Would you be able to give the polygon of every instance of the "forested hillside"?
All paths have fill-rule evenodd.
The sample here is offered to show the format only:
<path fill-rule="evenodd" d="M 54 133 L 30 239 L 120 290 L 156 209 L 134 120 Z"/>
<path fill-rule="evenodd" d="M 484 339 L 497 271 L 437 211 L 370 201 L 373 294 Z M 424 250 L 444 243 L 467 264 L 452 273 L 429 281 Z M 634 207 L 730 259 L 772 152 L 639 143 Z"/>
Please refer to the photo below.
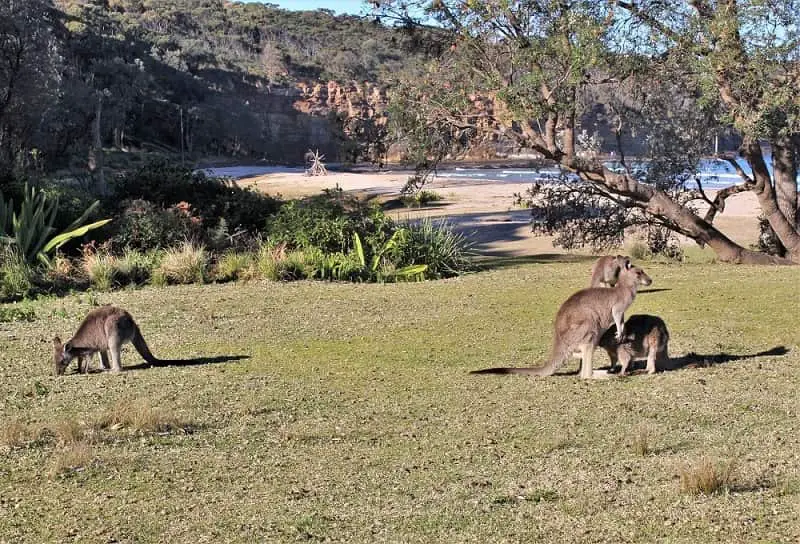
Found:
<path fill-rule="evenodd" d="M 423 43 L 422 34 L 389 29 L 368 18 L 337 16 L 330 11 L 288 12 L 268 4 L 197 0 L 11 0 L 0 5 L 0 167 L 6 177 L 15 170 L 35 168 L 42 170 L 85 166 L 96 172 L 104 157 L 98 150 L 158 150 L 191 157 L 228 156 L 297 161 L 311 144 L 338 155 L 352 133 L 364 128 L 345 126 L 349 120 L 323 108 L 295 108 L 295 101 L 304 98 L 296 83 L 311 90 L 316 82 L 381 82 L 386 74 L 398 72 L 436 46 Z M 350 90 L 364 98 L 368 89 L 349 85 Z"/>

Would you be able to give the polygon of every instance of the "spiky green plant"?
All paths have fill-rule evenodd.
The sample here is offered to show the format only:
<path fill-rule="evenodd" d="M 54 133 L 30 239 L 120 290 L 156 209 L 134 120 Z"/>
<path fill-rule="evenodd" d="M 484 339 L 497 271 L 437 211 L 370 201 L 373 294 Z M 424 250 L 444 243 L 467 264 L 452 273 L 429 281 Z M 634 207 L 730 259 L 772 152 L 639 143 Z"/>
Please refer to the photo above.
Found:
<path fill-rule="evenodd" d="M 108 223 L 110 219 L 101 220 L 87 225 L 83 224 L 100 203 L 96 201 L 86 209 L 82 215 L 74 221 L 62 232 L 56 235 L 54 225 L 58 212 L 58 197 L 49 197 L 44 190 L 25 185 L 23 198 L 18 210 L 14 210 L 13 198 L 6 201 L 0 192 L 0 241 L 14 245 L 27 263 L 32 264 L 38 260 L 47 265 L 49 261 L 48 255 L 68 242 Z"/>

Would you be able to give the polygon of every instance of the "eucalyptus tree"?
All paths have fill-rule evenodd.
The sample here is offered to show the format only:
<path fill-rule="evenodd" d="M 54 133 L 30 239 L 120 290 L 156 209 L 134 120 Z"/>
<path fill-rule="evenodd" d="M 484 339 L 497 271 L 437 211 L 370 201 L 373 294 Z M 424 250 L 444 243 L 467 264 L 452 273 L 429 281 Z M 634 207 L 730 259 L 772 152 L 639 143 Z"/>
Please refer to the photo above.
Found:
<path fill-rule="evenodd" d="M 566 246 L 611 243 L 627 226 L 638 225 L 681 234 L 713 249 L 721 261 L 756 263 L 800 263 L 800 237 L 797 220 L 798 80 L 798 7 L 795 0 L 752 1 L 650 0 L 623 1 L 569 0 L 373 0 L 374 12 L 386 21 L 395 20 L 409 27 L 430 27 L 451 45 L 420 74 L 398 86 L 396 97 L 405 111 L 406 133 L 462 135 L 490 130 L 533 150 L 571 174 L 562 185 L 537 187 L 533 202 L 541 206 L 543 228 L 559 232 L 559 241 Z M 782 257 L 740 247 L 712 223 L 731 194 L 753 190 L 769 223 L 782 244 Z M 732 157 L 726 157 L 742 180 L 711 197 L 700 187 L 688 189 L 697 160 L 710 151 L 708 143 L 715 130 L 733 127 L 744 140 L 740 150 L 750 172 Z M 633 136 L 642 140 L 647 167 L 639 168 L 620 153 L 619 169 L 581 148 L 583 113 L 601 107 L 619 141 Z M 772 148 L 772 169 L 767 168 L 763 144 Z"/>
<path fill-rule="evenodd" d="M 9 177 L 13 170 L 36 158 L 34 150 L 37 134 L 40 130 L 43 116 L 58 94 L 58 41 L 57 37 L 58 15 L 50 1 L 42 0 L 6 0 L 0 3 L 0 181 Z"/>

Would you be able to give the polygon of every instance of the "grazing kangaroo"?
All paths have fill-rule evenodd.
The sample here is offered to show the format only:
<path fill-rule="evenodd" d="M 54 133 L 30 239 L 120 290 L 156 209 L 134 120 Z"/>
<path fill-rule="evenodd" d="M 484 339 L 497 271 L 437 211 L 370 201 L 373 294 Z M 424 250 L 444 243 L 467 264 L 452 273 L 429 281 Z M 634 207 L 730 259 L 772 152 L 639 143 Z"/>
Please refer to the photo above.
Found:
<path fill-rule="evenodd" d="M 114 306 L 106 305 L 90 311 L 78 328 L 74 336 L 63 345 L 59 337 L 54 337 L 54 375 L 62 375 L 72 360 L 77 358 L 79 372 L 88 373 L 88 362 L 93 354 L 99 352 L 103 367 L 108 370 L 110 356 L 110 367 L 113 372 L 121 372 L 121 348 L 124 343 L 131 342 L 140 355 L 150 364 L 158 363 L 159 359 L 153 356 L 141 334 L 139 328 L 129 313 L 125 310 Z"/>
<path fill-rule="evenodd" d="M 657 316 L 640 314 L 631 316 L 624 322 L 624 332 L 620 341 L 616 339 L 616 326 L 611 326 L 600 339 L 599 346 L 606 350 L 611 360 L 612 367 L 616 366 L 618 361 L 621 365 L 619 376 L 625 375 L 631 360 L 647 360 L 647 371 L 649 375 L 656 372 L 656 363 L 668 361 L 668 348 L 669 334 L 665 322 Z"/>
<path fill-rule="evenodd" d="M 592 267 L 590 283 L 590 287 L 613 287 L 617 282 L 621 270 L 629 266 L 630 262 L 629 257 L 619 255 L 614 256 L 605 256 L 598 258 Z"/>
<path fill-rule="evenodd" d="M 593 373 L 592 364 L 593 354 L 604 332 L 614 324 L 619 332 L 624 332 L 623 321 L 625 311 L 632 303 L 640 285 L 648 286 L 653 282 L 643 270 L 629 264 L 620 271 L 616 285 L 612 288 L 586 288 L 575 293 L 562 304 L 555 317 L 553 342 L 549 362 L 543 366 L 535 368 L 492 368 L 472 372 L 480 374 L 519 374 L 537 376 L 550 376 L 578 349 L 581 353 L 582 360 L 580 376 L 585 379 L 592 378 Z M 617 338 L 622 338 L 622 334 L 617 334 Z"/>

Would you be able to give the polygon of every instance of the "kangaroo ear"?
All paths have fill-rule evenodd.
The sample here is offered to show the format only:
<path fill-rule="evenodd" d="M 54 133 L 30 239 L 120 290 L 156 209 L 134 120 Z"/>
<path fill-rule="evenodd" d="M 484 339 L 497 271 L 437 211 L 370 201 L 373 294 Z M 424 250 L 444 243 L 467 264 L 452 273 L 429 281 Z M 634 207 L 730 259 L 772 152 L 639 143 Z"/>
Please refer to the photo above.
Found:
<path fill-rule="evenodd" d="M 631 259 L 625 258 L 625 268 L 628 269 L 632 268 L 632 264 L 630 260 Z"/>
<path fill-rule="evenodd" d="M 62 343 L 60 337 L 57 336 L 53 338 L 53 343 L 55 347 L 57 347 L 61 346 Z"/>

